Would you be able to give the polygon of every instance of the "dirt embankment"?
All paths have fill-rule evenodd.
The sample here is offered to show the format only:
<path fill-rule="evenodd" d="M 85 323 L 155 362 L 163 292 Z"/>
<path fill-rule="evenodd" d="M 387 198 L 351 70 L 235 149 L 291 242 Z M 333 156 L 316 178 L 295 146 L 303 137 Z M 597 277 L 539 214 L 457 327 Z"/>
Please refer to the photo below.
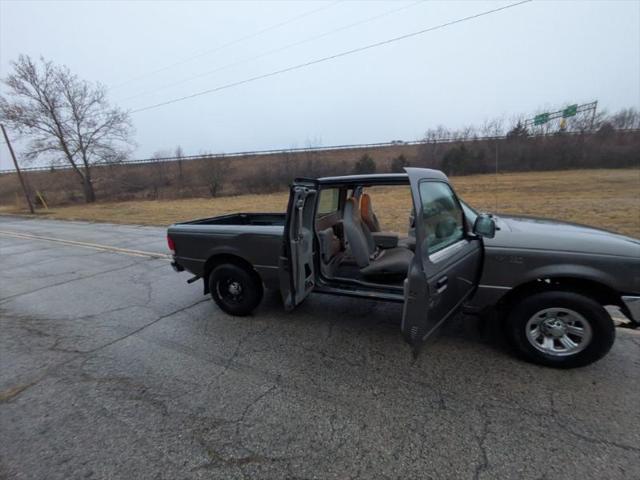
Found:
<path fill-rule="evenodd" d="M 640 238 L 640 169 L 603 169 L 516 173 L 494 175 L 490 174 L 452 177 L 452 181 L 459 195 L 473 207 L 485 211 L 540 216 L 591 225 Z M 169 200 L 110 202 L 53 207 L 48 210 L 38 209 L 38 215 L 49 218 L 155 225 L 168 225 L 178 221 L 219 215 L 225 213 L 267 211 L 281 212 L 286 209 L 288 195 L 287 190 L 268 194 L 253 194 L 212 198 L 173 199 Z M 396 187 L 373 192 L 372 197 L 376 211 L 385 229 L 407 232 L 409 197 L 406 188 Z M 0 208 L 0 212 L 25 212 L 10 206 Z"/>

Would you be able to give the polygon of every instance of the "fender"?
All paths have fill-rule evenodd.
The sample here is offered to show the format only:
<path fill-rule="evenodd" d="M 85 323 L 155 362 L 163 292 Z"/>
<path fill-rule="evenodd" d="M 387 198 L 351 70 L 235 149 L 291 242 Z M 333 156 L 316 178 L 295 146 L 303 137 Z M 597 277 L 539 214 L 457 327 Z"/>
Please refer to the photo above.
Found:
<path fill-rule="evenodd" d="M 535 282 L 561 278 L 587 281 L 602 285 L 612 291 L 617 291 L 615 286 L 617 279 L 611 275 L 599 269 L 590 266 L 571 263 L 545 264 L 532 269 L 523 268 L 519 270 L 518 265 L 513 265 L 509 275 L 511 282 L 499 282 L 506 276 L 492 274 L 488 272 L 483 272 L 482 279 L 475 294 L 465 309 L 469 311 L 478 311 L 497 304 L 513 291 L 525 285 L 531 285 Z"/>
<path fill-rule="evenodd" d="M 615 288 L 616 279 L 611 275 L 598 269 L 589 266 L 567 263 L 547 265 L 529 271 L 521 283 L 525 283 L 539 279 L 554 278 L 573 278 L 583 280 L 587 280 L 602 284 L 614 290 Z"/>

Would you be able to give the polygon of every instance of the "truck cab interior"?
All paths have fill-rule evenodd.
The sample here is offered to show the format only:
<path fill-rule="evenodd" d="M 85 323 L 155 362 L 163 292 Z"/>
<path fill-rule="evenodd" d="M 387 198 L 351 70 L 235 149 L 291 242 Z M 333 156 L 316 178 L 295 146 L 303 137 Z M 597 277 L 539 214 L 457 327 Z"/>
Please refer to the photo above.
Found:
<path fill-rule="evenodd" d="M 313 179 L 297 178 L 291 187 L 284 234 L 283 250 L 279 263 L 281 269 L 280 286 L 285 308 L 294 309 L 312 292 L 400 302 L 404 304 L 401 329 L 406 340 L 416 348 L 443 322 L 452 315 L 475 290 L 481 270 L 483 250 L 478 220 L 473 228 L 447 178 L 442 172 L 428 169 L 407 167 L 404 174 L 359 175 Z M 492 235 L 495 225 L 492 219 L 486 216 L 481 219 L 487 223 L 487 234 Z M 383 187 L 396 189 L 388 195 L 381 191 Z"/>
<path fill-rule="evenodd" d="M 318 243 L 320 273 L 329 282 L 357 282 L 363 284 L 374 284 L 401 288 L 414 255 L 415 241 L 410 187 L 406 176 L 393 176 L 389 185 L 384 183 L 384 177 L 377 182 L 368 182 L 334 185 L 327 181 L 321 185 L 316 212 L 315 225 Z M 394 228 L 386 228 L 385 221 L 389 216 L 386 212 L 377 210 L 376 205 L 384 205 L 384 201 L 389 193 L 395 193 L 394 197 L 405 197 L 407 201 L 402 207 L 404 214 L 395 219 Z M 395 190 L 395 192 L 384 191 L 385 188 Z M 404 232 L 393 231 L 402 229 L 404 224 Z"/>
<path fill-rule="evenodd" d="M 407 175 L 391 175 L 348 177 L 351 183 L 346 183 L 345 177 L 339 177 L 340 184 L 333 184 L 331 179 L 324 179 L 320 182 L 315 219 L 315 229 L 317 236 L 319 273 L 327 283 L 337 282 L 357 283 L 364 286 L 384 287 L 400 291 L 414 256 L 416 244 L 415 227 L 415 208 Z M 443 192 L 429 195 L 426 191 L 421 204 L 423 230 L 429 246 L 429 255 L 460 239 L 464 228 L 459 219 L 459 207 L 454 204 L 455 198 Z"/>

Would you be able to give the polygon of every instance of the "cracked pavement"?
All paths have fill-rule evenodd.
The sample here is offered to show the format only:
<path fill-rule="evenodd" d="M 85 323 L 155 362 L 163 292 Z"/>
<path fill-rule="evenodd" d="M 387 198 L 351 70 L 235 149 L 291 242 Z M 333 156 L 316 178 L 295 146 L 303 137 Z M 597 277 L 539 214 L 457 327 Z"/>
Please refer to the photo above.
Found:
<path fill-rule="evenodd" d="M 36 240 L 0 237 L 0 479 L 73 479 L 77 478 L 228 479 L 469 478 L 565 479 L 640 478 L 640 332 L 620 329 L 611 354 L 592 366 L 565 372 L 526 364 L 512 357 L 495 327 L 480 328 L 477 318 L 460 316 L 448 324 L 415 361 L 399 333 L 400 305 L 314 295 L 293 313 L 284 313 L 277 292 L 267 292 L 261 306 L 251 318 L 234 318 L 223 313 L 202 292 L 201 283 L 187 285 L 188 273 L 174 274 L 166 260 L 135 257 Z M 166 254 L 164 229 L 156 228 L 0 217 L 0 229 Z"/>

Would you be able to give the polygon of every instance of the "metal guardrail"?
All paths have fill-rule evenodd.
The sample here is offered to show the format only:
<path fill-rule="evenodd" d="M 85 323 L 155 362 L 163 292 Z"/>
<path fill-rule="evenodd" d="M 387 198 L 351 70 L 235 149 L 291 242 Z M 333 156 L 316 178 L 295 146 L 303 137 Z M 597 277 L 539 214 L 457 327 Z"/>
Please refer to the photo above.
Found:
<path fill-rule="evenodd" d="M 454 137 L 429 140 L 397 141 L 361 144 L 351 144 L 316 147 L 300 147 L 285 149 L 276 149 L 205 154 L 176 157 L 167 157 L 147 158 L 107 163 L 94 163 L 92 167 L 140 165 L 161 162 L 171 162 L 181 160 L 212 159 L 219 158 L 229 158 L 249 156 L 265 156 L 283 154 L 303 153 L 333 151 L 388 147 L 453 143 L 462 142 L 482 142 L 502 140 L 508 139 L 507 135 L 469 138 Z M 55 171 L 72 169 L 71 165 L 56 165 L 52 166 L 24 167 L 20 171 Z M 557 135 L 555 132 L 550 134 L 530 135 L 526 138 L 552 137 Z M 616 132 L 633 133 L 639 133 L 640 129 L 623 129 Z M 1 169 L 0 175 L 15 173 L 15 169 Z M 580 135 L 584 132 L 564 132 L 563 135 Z M 591 131 L 588 135 L 595 134 Z"/>

